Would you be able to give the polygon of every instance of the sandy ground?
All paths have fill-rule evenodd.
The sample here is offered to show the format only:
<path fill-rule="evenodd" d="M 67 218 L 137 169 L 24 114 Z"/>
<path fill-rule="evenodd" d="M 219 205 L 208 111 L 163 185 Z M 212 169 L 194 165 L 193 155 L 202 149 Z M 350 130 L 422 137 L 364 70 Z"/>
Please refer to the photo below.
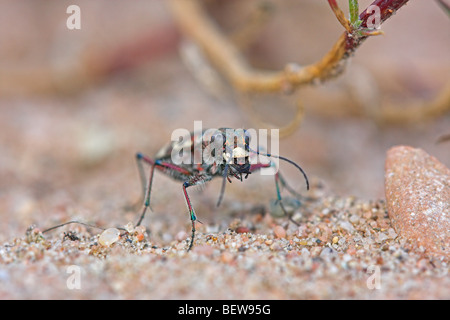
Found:
<path fill-rule="evenodd" d="M 367 41 L 358 52 L 343 77 L 317 88 L 305 90 L 306 117 L 296 134 L 280 141 L 280 153 L 300 164 L 311 179 L 312 189 L 306 194 L 302 176 L 288 164 L 281 163 L 281 169 L 294 189 L 311 199 L 294 209 L 294 218 L 300 225 L 270 215 L 270 203 L 276 196 L 272 177 L 253 175 L 241 184 L 237 181 L 228 186 L 222 207 L 215 207 L 220 187 L 220 181 L 213 181 L 203 190 L 192 190 L 191 198 L 200 220 L 194 250 L 186 252 L 190 226 L 180 184 L 160 174 L 155 176 L 151 211 L 144 220 L 145 233 L 130 232 L 108 247 L 99 245 L 99 230 L 72 225 L 41 235 L 40 231 L 59 223 L 76 219 L 104 227 L 122 227 L 137 220 L 139 213 L 140 184 L 134 157 L 137 150 L 152 156 L 168 141 L 173 130 L 179 128 L 193 129 L 194 120 L 202 120 L 204 127 L 252 127 L 252 115 L 239 108 L 239 98 L 232 94 L 217 99 L 208 94 L 188 71 L 174 48 L 134 69 L 111 77 L 73 94 L 29 93 L 25 87 L 2 93 L 0 100 L 0 299 L 13 299 L 386 299 L 450 299 L 448 262 L 429 258 L 419 252 L 409 250 L 411 243 L 397 235 L 391 224 L 384 199 L 384 163 L 387 149 L 394 145 L 403 144 L 422 148 L 450 167 L 449 144 L 436 144 L 437 137 L 449 133 L 449 116 L 411 126 L 380 126 L 368 117 L 333 115 L 332 109 L 345 107 L 349 85 L 356 76 L 375 81 L 380 101 L 398 101 L 401 106 L 413 101 L 430 99 L 447 80 L 449 72 L 448 18 L 435 6 L 429 7 L 421 2 L 409 5 L 384 26 L 385 36 Z M 67 31 L 65 6 L 59 2 L 27 1 L 13 3 L 1 0 L 0 22 L 9 26 L 0 28 L 0 39 L 9 45 L 0 48 L 1 70 L 47 65 L 58 66 L 77 58 L 87 48 L 108 50 L 139 38 L 141 34 L 172 21 L 167 8 L 158 1 L 125 5 L 118 1 L 79 2 L 84 16 L 81 31 Z M 285 1 L 269 26 L 266 35 L 250 52 L 256 65 L 277 67 L 288 61 L 308 62 L 325 52 L 341 32 L 327 8 L 306 0 L 304 9 Z M 290 117 L 269 107 L 265 111 L 272 120 L 283 121 Z M 303 19 L 297 35 L 284 31 L 298 23 L 293 12 Z M 326 14 L 322 27 L 307 13 Z M 304 42 L 316 44 L 304 49 Z M 282 46 L 288 49 L 276 52 Z"/>

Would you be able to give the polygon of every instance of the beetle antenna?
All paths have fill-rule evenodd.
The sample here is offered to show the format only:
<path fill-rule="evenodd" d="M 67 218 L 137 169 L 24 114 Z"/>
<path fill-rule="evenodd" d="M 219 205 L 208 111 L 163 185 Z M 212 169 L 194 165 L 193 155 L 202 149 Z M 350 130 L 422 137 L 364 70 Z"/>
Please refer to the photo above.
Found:
<path fill-rule="evenodd" d="M 105 230 L 105 228 L 94 225 L 89 224 L 82 222 L 74 220 L 72 220 L 49 228 L 41 232 L 44 233 L 45 233 L 58 228 L 71 224 L 78 224 L 83 225 L 90 228 L 94 228 L 102 230 Z M 122 230 L 123 230 L 127 231 L 123 228 L 118 227 L 117 229 Z"/>
<path fill-rule="evenodd" d="M 309 189 L 309 181 L 306 174 L 303 170 L 298 164 L 291 160 L 284 157 L 278 155 L 274 155 L 269 153 L 262 153 L 258 151 L 255 151 L 249 148 L 249 151 L 259 155 L 276 158 L 283 160 L 293 165 L 298 169 L 300 170 L 300 171 L 303 175 L 306 182 L 306 187 L 308 191 Z"/>
<path fill-rule="evenodd" d="M 92 228 L 96 228 L 104 230 L 104 228 L 100 227 L 99 227 L 85 223 L 78 221 L 72 220 L 74 221 L 70 221 L 54 226 L 49 228 L 41 232 L 44 233 L 48 232 L 50 231 L 64 226 L 70 224 L 78 224 L 86 226 Z"/>

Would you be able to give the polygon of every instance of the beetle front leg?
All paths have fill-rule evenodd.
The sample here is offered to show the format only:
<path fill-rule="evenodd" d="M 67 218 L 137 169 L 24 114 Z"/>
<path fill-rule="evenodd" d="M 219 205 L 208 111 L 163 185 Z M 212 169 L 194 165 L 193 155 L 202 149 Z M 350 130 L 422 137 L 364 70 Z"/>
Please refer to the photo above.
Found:
<path fill-rule="evenodd" d="M 157 164 L 154 160 L 151 159 L 140 153 L 137 153 L 136 156 L 142 186 L 143 198 L 144 202 L 142 212 L 136 226 L 140 225 L 150 205 L 151 188 L 153 179 L 154 170 Z M 146 184 L 145 174 L 142 161 L 150 165 L 150 174 Z"/>
<path fill-rule="evenodd" d="M 165 173 L 172 171 L 176 171 L 185 176 L 189 176 L 190 172 L 183 168 L 177 166 L 171 163 L 160 161 L 162 160 L 154 160 L 145 155 L 141 153 L 137 153 L 136 158 L 140 175 L 141 182 L 143 189 L 143 200 L 144 202 L 142 212 L 136 226 L 140 225 L 150 205 L 151 190 L 152 186 L 153 176 L 155 168 Z M 146 181 L 143 163 L 150 165 L 150 172 L 148 180 Z"/>
<path fill-rule="evenodd" d="M 281 186 L 291 193 L 293 196 L 303 201 L 309 201 L 313 200 L 313 198 L 305 196 L 302 195 L 297 192 L 287 183 L 285 179 L 281 174 L 282 173 L 278 172 L 279 180 Z"/>
<path fill-rule="evenodd" d="M 292 217 L 292 215 L 288 213 L 283 204 L 282 201 L 280 185 L 284 187 L 288 186 L 287 185 L 284 179 L 279 172 L 278 170 L 275 174 L 275 182 L 277 198 L 277 202 L 278 202 L 283 212 L 289 219 L 291 221 L 299 227 L 299 223 L 295 221 Z M 268 168 L 276 165 L 271 161 L 271 162 L 267 164 L 259 163 L 251 165 L 250 172 L 253 172 L 259 170 L 263 168 Z M 289 190 L 292 194 L 293 190 L 293 189 L 289 187 L 288 191 Z"/>
<path fill-rule="evenodd" d="M 192 226 L 192 231 L 191 240 L 188 249 L 188 251 L 191 250 L 191 249 L 193 245 L 195 234 L 196 229 L 195 228 L 195 222 L 197 219 L 195 212 L 193 208 L 188 194 L 186 188 L 193 185 L 188 182 L 184 182 L 183 185 L 183 191 L 188 209 Z"/>
<path fill-rule="evenodd" d="M 278 171 L 275 175 L 275 180 L 277 195 L 277 201 L 279 204 L 284 214 L 288 217 L 290 221 L 292 221 L 295 225 L 300 226 L 300 224 L 293 219 L 291 214 L 288 213 L 283 204 L 280 189 L 280 180 L 282 179 Z"/>
<path fill-rule="evenodd" d="M 184 182 L 182 187 L 186 202 L 187 207 L 189 212 L 190 218 L 192 225 L 192 232 L 191 239 L 190 243 L 188 247 L 188 251 L 192 249 L 194 241 L 196 228 L 195 230 L 195 221 L 199 221 L 198 220 L 193 207 L 190 200 L 187 190 L 188 187 L 201 184 L 211 180 L 211 177 L 206 175 L 196 175 L 198 176 L 193 176 L 192 178 L 185 182 Z"/>

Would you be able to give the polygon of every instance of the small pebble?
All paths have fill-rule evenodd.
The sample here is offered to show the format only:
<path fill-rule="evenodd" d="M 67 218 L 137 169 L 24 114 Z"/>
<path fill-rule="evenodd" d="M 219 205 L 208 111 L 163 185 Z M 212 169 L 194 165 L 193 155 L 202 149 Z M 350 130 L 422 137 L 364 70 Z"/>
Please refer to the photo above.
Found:
<path fill-rule="evenodd" d="M 349 221 L 353 224 L 357 224 L 359 221 L 359 216 L 355 214 L 354 214 L 350 216 Z"/>
<path fill-rule="evenodd" d="M 138 233 L 136 236 L 136 238 L 138 242 L 142 242 L 143 241 L 145 237 L 143 233 Z"/>
<path fill-rule="evenodd" d="M 352 233 L 354 231 L 354 227 L 349 222 L 345 221 L 341 221 L 340 223 L 340 227 L 346 231 L 350 233 Z"/>
<path fill-rule="evenodd" d="M 137 232 L 139 234 L 144 234 L 144 236 L 146 232 L 146 228 L 143 226 L 138 226 L 134 228 L 134 232 Z"/>
<path fill-rule="evenodd" d="M 381 232 L 378 234 L 378 238 L 377 242 L 380 243 L 388 239 L 388 236 L 385 234 Z"/>
<path fill-rule="evenodd" d="M 109 247 L 110 246 L 114 243 L 119 240 L 120 236 L 120 232 L 118 229 L 114 228 L 110 228 L 105 230 L 104 230 L 100 236 L 98 242 L 103 246 Z"/>
<path fill-rule="evenodd" d="M 277 227 L 276 225 L 273 229 L 274 232 L 276 237 L 279 238 L 285 238 L 286 236 L 286 231 L 283 227 L 278 225 Z"/>
<path fill-rule="evenodd" d="M 132 233 L 133 233 L 134 229 L 134 226 L 132 222 L 127 223 L 124 227 L 125 228 L 127 232 Z"/>
<path fill-rule="evenodd" d="M 308 243 L 306 239 L 302 239 L 304 240 L 300 240 L 299 243 L 301 245 L 302 245 L 306 246 Z"/>
<path fill-rule="evenodd" d="M 236 228 L 235 232 L 238 233 L 249 233 L 250 231 L 250 229 L 248 227 L 240 226 Z"/>
<path fill-rule="evenodd" d="M 388 230 L 388 234 L 389 238 L 394 239 L 397 237 L 397 234 L 393 228 L 391 228 Z"/>

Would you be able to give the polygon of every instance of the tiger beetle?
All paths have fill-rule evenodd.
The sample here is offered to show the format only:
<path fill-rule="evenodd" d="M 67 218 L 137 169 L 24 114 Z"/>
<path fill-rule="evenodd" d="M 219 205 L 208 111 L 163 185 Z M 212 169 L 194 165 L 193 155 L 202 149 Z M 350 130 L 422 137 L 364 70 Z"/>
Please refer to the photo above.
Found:
<path fill-rule="evenodd" d="M 195 224 L 198 220 L 187 191 L 189 187 L 206 183 L 216 177 L 222 177 L 222 184 L 217 206 L 219 206 L 222 201 L 227 181 L 231 183 L 233 178 L 242 181 L 244 175 L 246 180 L 248 175 L 263 168 L 275 167 L 275 163 L 271 160 L 267 163 L 250 161 L 250 154 L 280 159 L 294 165 L 304 176 L 307 190 L 309 190 L 309 181 L 303 169 L 293 161 L 281 156 L 259 151 L 259 147 L 254 151 L 250 146 L 250 135 L 248 130 L 238 129 L 221 128 L 203 130 L 198 133 L 192 133 L 180 141 L 173 141 L 162 148 L 153 159 L 141 153 L 136 153 L 136 158 L 143 190 L 143 208 L 137 226 L 141 224 L 150 205 L 150 200 L 154 171 L 158 170 L 174 179 L 182 182 L 182 189 L 192 225 L 192 234 L 188 248 L 188 252 L 193 246 L 195 235 Z M 277 201 L 285 215 L 292 221 L 296 223 L 288 213 L 283 205 L 280 190 L 280 185 L 284 187 L 292 194 L 299 196 L 286 182 L 278 171 L 274 174 L 277 197 Z M 200 147 L 201 155 L 209 155 L 208 159 L 204 158 L 200 161 L 194 161 L 196 149 Z M 150 165 L 149 178 L 145 176 L 144 164 Z M 183 155 L 184 161 L 180 161 L 179 156 L 183 149 L 189 151 Z M 235 134 L 240 130 L 240 134 Z"/>

